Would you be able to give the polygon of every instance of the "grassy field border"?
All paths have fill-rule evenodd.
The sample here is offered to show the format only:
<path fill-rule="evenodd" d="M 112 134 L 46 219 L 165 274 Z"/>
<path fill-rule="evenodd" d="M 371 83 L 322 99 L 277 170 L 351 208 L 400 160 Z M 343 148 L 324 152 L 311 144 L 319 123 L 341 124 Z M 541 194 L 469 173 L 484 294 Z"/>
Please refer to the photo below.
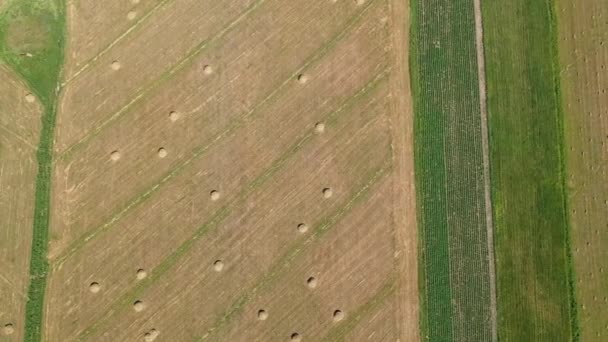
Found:
<path fill-rule="evenodd" d="M 419 319 L 419 327 L 421 338 L 428 336 L 428 318 L 426 314 L 427 310 L 426 289 L 426 274 L 424 266 L 426 261 L 424 253 L 425 243 L 423 228 L 420 223 L 423 213 L 420 205 L 416 205 L 417 227 L 418 233 L 417 235 L 418 275 Z M 418 56 L 418 19 L 417 15 L 419 6 L 419 0 L 409 0 L 410 9 L 409 14 L 410 25 L 409 30 L 409 54 L 408 56 L 411 92 L 411 96 L 413 103 L 413 108 L 416 108 L 416 102 L 421 93 L 419 81 L 420 78 L 418 60 L 416 56 Z M 419 167 L 422 167 L 417 163 L 414 164 L 415 176 L 420 174 Z M 416 186 L 416 199 L 420 198 L 421 194 L 418 186 Z M 416 118 L 414 109 L 414 128 L 413 132 L 416 132 Z M 413 139 L 415 145 L 415 133 Z"/>
<path fill-rule="evenodd" d="M 482 9 L 485 19 L 491 19 L 484 22 L 484 44 L 486 48 L 486 60 L 491 76 L 488 75 L 488 100 L 489 109 L 492 173 L 492 196 L 495 200 L 493 208 L 498 233 L 496 239 L 497 259 L 510 260 L 505 264 L 497 261 L 499 319 L 499 335 L 501 340 L 519 340 L 524 339 L 579 340 L 579 332 L 574 283 L 574 273 L 571 249 L 569 211 L 565 173 L 567 155 L 564 144 L 564 110 L 562 101 L 555 1 L 547 0 L 538 3 L 517 2 L 500 4 L 486 1 Z M 539 230 L 529 232 L 543 238 L 523 246 L 517 245 L 512 232 L 505 232 L 516 228 L 515 221 L 529 221 L 523 226 L 534 229 L 531 222 L 542 222 Z M 559 281 L 551 278 L 564 279 L 545 291 L 545 297 L 523 302 L 522 284 L 534 281 L 535 286 L 542 286 L 543 281 Z M 519 249 L 523 255 L 528 248 L 535 251 L 523 257 L 531 260 L 501 258 L 498 250 Z M 522 207 L 516 204 L 526 193 L 521 186 L 508 185 L 515 182 L 522 184 L 530 183 L 537 198 L 524 199 Z M 530 265 L 524 272 L 510 280 L 514 267 L 507 265 L 519 262 Z M 526 107 L 520 111 L 513 106 L 504 107 L 496 100 L 499 96 Z M 539 276 L 530 274 L 530 269 L 551 268 L 554 272 Z M 516 165 L 517 153 L 530 157 L 532 163 Z M 508 129 L 517 130 L 521 140 L 505 137 Z M 544 262 L 552 256 L 563 258 L 563 262 Z M 522 124 L 509 121 L 508 116 L 525 119 Z M 524 179 L 512 180 L 524 171 Z M 506 286 L 506 283 L 520 282 L 517 286 Z M 563 331 L 556 328 L 564 325 L 568 326 Z M 508 20 L 511 16 L 519 17 L 519 20 Z M 502 17 L 502 22 L 495 21 L 496 17 Z M 530 218 L 516 220 L 515 216 Z M 509 67 L 509 62 L 520 66 Z M 552 144 L 554 148 L 547 150 L 547 146 Z M 535 14 L 546 12 L 541 17 Z M 525 307 L 511 311 L 514 307 Z M 550 121 L 549 127 L 543 124 Z"/>
<path fill-rule="evenodd" d="M 28 289 L 25 309 L 24 342 L 36 342 L 42 340 L 42 329 L 46 283 L 49 266 L 47 258 L 49 229 L 50 199 L 54 135 L 59 89 L 59 81 L 64 58 L 65 26 L 65 16 L 66 10 L 64 0 L 27 0 L 18 2 L 12 1 L 2 11 L 0 18 L 0 56 L 26 83 L 39 100 L 43 106 L 42 127 L 36 156 L 38 165 L 38 173 L 36 177 L 34 215 L 29 273 L 30 282 Z M 20 52 L 7 44 L 7 33 L 11 24 L 23 19 L 32 21 L 22 27 L 24 30 L 31 27 L 27 25 L 39 25 L 48 32 L 47 40 L 39 42 L 42 46 L 36 55 L 24 59 Z"/>
<path fill-rule="evenodd" d="M 549 6 L 551 27 L 552 62 L 554 74 L 555 94 L 558 101 L 558 117 L 559 137 L 560 165 L 561 185 L 563 193 L 563 204 L 565 212 L 566 230 L 565 238 L 566 240 L 566 256 L 568 280 L 568 287 L 570 299 L 570 323 L 573 342 L 579 342 L 581 334 L 576 291 L 576 275 L 572 251 L 571 222 L 569 215 L 570 210 L 567 181 L 567 173 L 568 155 L 566 147 L 565 128 L 565 115 L 563 97 L 561 86 L 559 43 L 559 37 L 557 7 L 557 1 L 553 0 L 551 6 Z"/>

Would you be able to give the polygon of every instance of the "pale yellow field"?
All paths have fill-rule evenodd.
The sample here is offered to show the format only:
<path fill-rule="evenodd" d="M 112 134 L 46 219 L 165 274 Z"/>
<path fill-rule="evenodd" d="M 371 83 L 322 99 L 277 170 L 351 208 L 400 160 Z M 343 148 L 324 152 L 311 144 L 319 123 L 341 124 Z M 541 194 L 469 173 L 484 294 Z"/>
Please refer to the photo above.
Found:
<path fill-rule="evenodd" d="M 394 0 L 330 1 L 241 0 L 222 2 L 206 0 L 143 0 L 94 2 L 79 0 L 68 2 L 67 43 L 55 129 L 49 236 L 49 263 L 44 308 L 43 340 L 49 342 L 90 341 L 381 341 L 418 341 L 418 306 L 412 140 L 412 116 L 407 59 L 408 3 Z M 19 190 L 23 200 L 32 200 L 36 167 L 32 146 L 37 146 L 37 120 L 25 119 L 21 116 L 6 119 L 32 156 L 20 175 L 30 192 Z M 15 238 L 30 243 L 31 218 Z M 10 310 L 16 329 L 25 314 L 17 308 Z M 22 265 L 21 281 L 26 289 L 27 264 Z M 0 309 L 0 323 L 9 322 Z M 31 213 L 33 209 L 23 207 L 18 212 Z M 29 252 L 29 244 L 17 251 Z"/>
<path fill-rule="evenodd" d="M 70 33 L 67 38 L 68 50 L 66 56 L 64 72 L 64 79 L 69 80 L 76 73 L 94 62 L 93 59 L 99 58 L 100 52 L 107 50 L 118 41 L 121 36 L 137 28 L 140 21 L 158 11 L 165 5 L 180 1 L 168 0 L 151 0 L 99 1 L 76 0 L 74 1 L 66 1 L 68 14 L 68 19 L 66 23 L 67 28 Z"/>
<path fill-rule="evenodd" d="M 582 3 L 567 1 L 558 1 L 558 12 L 560 27 L 559 37 L 562 71 L 562 90 L 564 98 L 568 184 L 570 191 L 569 203 L 571 212 L 573 254 L 577 281 L 576 285 L 578 308 L 581 330 L 581 341 L 606 341 L 608 337 L 608 327 L 605 320 L 608 315 L 608 252 L 605 247 L 608 243 L 606 212 L 608 208 L 608 134 L 608 73 L 606 69 L 608 64 L 608 4 L 604 1 L 592 0 Z"/>
<path fill-rule="evenodd" d="M 38 136 L 41 110 L 35 98 L 30 97 L 26 86 L 19 81 L 8 67 L 0 63 L 0 125 L 0 321 L 0 341 L 20 341 L 23 337 L 23 321 L 28 279 L 29 257 L 31 242 L 31 229 L 33 222 L 34 195 L 37 166 L 35 155 Z"/>

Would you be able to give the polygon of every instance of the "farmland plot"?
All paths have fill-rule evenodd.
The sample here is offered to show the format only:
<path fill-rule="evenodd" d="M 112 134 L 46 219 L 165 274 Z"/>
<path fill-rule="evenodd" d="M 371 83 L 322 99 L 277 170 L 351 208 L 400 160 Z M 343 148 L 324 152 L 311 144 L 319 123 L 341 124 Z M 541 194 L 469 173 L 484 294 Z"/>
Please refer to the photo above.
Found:
<path fill-rule="evenodd" d="M 608 157 L 606 146 L 606 136 L 608 121 L 608 80 L 606 69 L 608 62 L 608 25 L 606 21 L 608 14 L 608 7 L 605 1 L 589 1 L 584 4 L 565 1 L 557 1 L 557 12 L 559 27 L 559 40 L 562 89 L 565 118 L 565 149 L 567 156 L 567 180 L 570 210 L 570 221 L 572 228 L 572 245 L 576 277 L 576 291 L 582 341 L 605 341 L 608 337 L 608 328 L 606 324 L 608 296 L 608 278 L 605 273 L 608 268 L 608 255 L 605 247 L 608 243 L 606 207 L 608 202 L 607 171 L 606 161 Z"/>
<path fill-rule="evenodd" d="M 569 341 L 576 337 L 577 326 L 572 284 L 572 274 L 569 245 L 569 231 L 564 184 L 563 133 L 556 42 L 555 20 L 552 1 L 483 1 L 482 5 L 484 22 L 491 156 L 497 275 L 498 333 L 502 341 Z"/>
<path fill-rule="evenodd" d="M 2 62 L 2 100 L 8 104 L 2 116 L 3 133 L 10 133 L 10 140 L 4 139 L 5 149 L 2 162 L 7 171 L 2 177 L 5 192 L 4 207 L 7 221 L 1 229 L 9 233 L 7 244 L 2 248 L 8 248 L 8 255 L 13 254 L 7 265 L 19 265 L 18 273 L 7 275 L 17 277 L 9 288 L 3 288 L 3 298 L 19 298 L 25 302 L 25 313 L 21 304 L 13 300 L 8 309 L 11 316 L 22 313 L 22 318 L 14 318 L 16 323 L 5 323 L 3 335 L 16 336 L 26 341 L 38 341 L 41 336 L 42 306 L 48 270 L 47 254 L 50 186 L 54 124 L 59 74 L 63 57 L 63 7 L 60 1 L 23 0 L 7 3 L 0 13 L 0 58 Z M 15 247 L 19 248 L 19 260 L 10 250 Z M 20 106 L 20 102 L 27 102 L 30 106 Z M 30 242 L 18 241 L 28 237 Z M 8 143 L 15 138 L 22 141 Z M 27 229 L 22 224 L 27 224 L 31 228 Z M 19 212 L 12 212 L 18 208 Z"/>
<path fill-rule="evenodd" d="M 482 149 L 482 125 L 476 55 L 473 1 L 421 1 L 415 1 L 413 37 L 413 79 L 415 98 L 415 122 L 416 175 L 420 240 L 421 284 L 420 288 L 423 307 L 421 322 L 424 338 L 430 341 L 489 341 L 493 339 L 493 301 L 491 268 L 492 258 L 488 244 L 486 206 Z"/>
<path fill-rule="evenodd" d="M 11 324 L 30 341 L 240 341 L 260 339 L 279 340 L 408 340 L 417 339 L 416 252 L 413 171 L 411 160 L 411 115 L 407 69 L 407 10 L 404 2 L 387 0 L 290 2 L 276 0 L 202 1 L 149 1 L 69 2 L 31 0 L 32 7 L 19 7 L 6 20 L 9 31 L 13 18 L 25 17 L 26 28 L 41 35 L 16 35 L 20 38 L 43 37 L 32 45 L 43 51 L 30 57 L 27 50 L 9 47 L 3 56 L 36 96 L 42 108 L 41 139 L 32 131 L 16 132 L 34 137 L 33 150 L 37 147 L 37 173 L 35 201 L 30 209 L 32 252 L 26 313 L 16 308 L 9 314 L 26 318 Z M 41 62 L 52 62 L 47 70 Z"/>

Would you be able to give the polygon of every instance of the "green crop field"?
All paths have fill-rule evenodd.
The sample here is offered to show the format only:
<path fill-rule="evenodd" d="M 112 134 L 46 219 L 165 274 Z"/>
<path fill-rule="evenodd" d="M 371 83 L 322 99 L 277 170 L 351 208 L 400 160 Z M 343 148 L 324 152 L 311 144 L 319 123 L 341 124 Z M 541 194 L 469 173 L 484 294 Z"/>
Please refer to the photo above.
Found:
<path fill-rule="evenodd" d="M 563 130 L 556 42 L 556 25 L 552 1 L 533 2 L 518 1 L 512 2 L 481 1 L 485 63 L 488 114 L 490 177 L 491 182 L 496 270 L 497 338 L 506 341 L 566 341 L 578 338 L 578 329 L 570 251 L 568 216 L 564 184 Z M 413 6 L 411 71 L 415 102 L 415 137 L 417 194 L 420 248 L 421 327 L 427 339 L 433 341 L 487 341 L 492 339 L 491 304 L 493 275 L 487 270 L 491 259 L 486 241 L 483 182 L 480 98 L 476 56 L 474 8 L 473 1 L 420 1 Z"/>
<path fill-rule="evenodd" d="M 483 179 L 481 122 L 475 40 L 473 0 L 433 1 L 417 0 L 412 5 L 413 26 L 411 55 L 410 60 L 415 102 L 415 154 L 420 250 L 421 316 L 422 336 L 431 341 L 491 341 L 491 298 Z"/>
<path fill-rule="evenodd" d="M 490 132 L 490 137 L 497 273 L 498 324 L 499 338 L 504 341 L 570 341 L 576 334 L 576 316 L 572 304 L 572 275 L 569 251 L 569 231 L 564 190 L 562 139 L 562 116 L 555 41 L 556 36 L 552 1 L 529 1 L 517 0 L 508 2 L 484 1 L 483 8 Z"/>

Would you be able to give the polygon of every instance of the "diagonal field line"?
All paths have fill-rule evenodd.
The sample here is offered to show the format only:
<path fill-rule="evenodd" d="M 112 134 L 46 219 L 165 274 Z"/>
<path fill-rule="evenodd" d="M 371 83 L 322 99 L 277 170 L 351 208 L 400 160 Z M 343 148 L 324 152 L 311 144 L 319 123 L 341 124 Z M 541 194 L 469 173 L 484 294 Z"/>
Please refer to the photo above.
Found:
<path fill-rule="evenodd" d="M 213 43 L 219 40 L 234 29 L 238 24 L 247 18 L 267 0 L 257 0 L 246 9 L 240 13 L 238 17 L 232 21 L 216 34 L 207 40 L 202 41 L 183 58 L 164 72 L 157 78 L 152 81 L 146 86 L 134 97 L 129 102 L 103 122 L 76 142 L 63 151 L 58 153 L 58 159 L 70 158 L 71 153 L 78 147 L 89 141 L 128 111 L 132 106 L 140 101 L 153 90 L 162 85 L 166 81 L 170 80 L 172 76 L 185 68 L 195 58 L 209 47 Z"/>
<path fill-rule="evenodd" d="M 358 204 L 372 194 L 370 188 L 391 172 L 392 168 L 390 157 L 382 166 L 373 173 L 366 184 L 358 190 L 342 208 L 340 208 L 333 214 L 324 218 L 313 226 L 318 226 L 305 241 L 292 244 L 288 251 L 273 264 L 269 272 L 261 276 L 257 283 L 233 302 L 229 309 L 216 321 L 198 341 L 204 341 L 212 337 L 235 316 L 239 314 L 247 303 L 259 292 L 270 286 L 289 269 L 293 262 L 309 247 L 329 231 L 338 223 Z"/>
<path fill-rule="evenodd" d="M 85 62 L 85 64 L 79 69 L 69 78 L 60 84 L 62 88 L 75 79 L 82 73 L 87 70 L 94 63 L 100 58 L 106 54 L 110 49 L 116 45 L 123 39 L 135 30 L 150 17 L 160 9 L 165 6 L 168 2 L 173 0 L 163 0 L 151 9 L 124 32 L 117 37 L 97 54 Z"/>
<path fill-rule="evenodd" d="M 299 68 L 290 75 L 262 101 L 242 117 L 235 119 L 227 129 L 215 136 L 209 144 L 195 149 L 190 157 L 170 171 L 159 181 L 141 195 L 135 198 L 109 220 L 100 226 L 93 229 L 87 232 L 82 235 L 66 248 L 65 252 L 61 253 L 55 260 L 56 267 L 58 267 L 90 241 L 121 219 L 134 208 L 145 201 L 163 186 L 193 162 L 194 159 L 204 154 L 223 139 L 232 135 L 239 128 L 251 121 L 258 112 L 261 107 L 281 93 L 284 87 L 305 69 L 322 58 L 329 50 L 349 32 L 364 15 L 374 1 L 369 1 L 368 6 L 359 13 L 350 19 L 346 27 L 342 30 L 325 45 L 321 48 L 313 53 Z M 384 73 L 389 72 L 386 69 Z"/>
<path fill-rule="evenodd" d="M 132 298 L 137 296 L 161 278 L 161 276 L 169 270 L 189 251 L 196 241 L 217 227 L 231 212 L 231 208 L 234 204 L 246 200 L 253 191 L 271 179 L 279 171 L 283 168 L 290 159 L 297 155 L 315 135 L 313 127 L 307 134 L 297 141 L 282 155 L 271 164 L 269 168 L 262 173 L 229 203 L 220 209 L 205 223 L 196 230 L 193 235 L 175 250 L 172 254 L 168 256 L 155 268 L 150 273 L 149 277 L 139 282 L 137 286 L 117 300 L 106 314 L 111 313 L 107 316 L 98 320 L 92 325 L 84 329 L 77 338 L 82 340 L 94 333 L 100 327 L 112 317 L 120 312 L 120 309 L 132 301 Z M 368 95 L 372 95 L 379 84 L 385 80 L 389 70 L 387 69 L 375 77 L 352 97 L 347 100 L 340 107 L 329 114 L 325 119 L 326 122 L 330 122 L 340 114 L 346 112 L 359 102 L 354 100 L 365 99 Z M 368 184 L 364 189 L 366 189 L 372 184 Z"/>
<path fill-rule="evenodd" d="M 35 151 L 37 150 L 37 147 L 33 145 L 29 142 L 22 136 L 19 134 L 8 128 L 4 125 L 0 124 L 0 129 L 11 135 L 16 138 L 20 141 L 26 146 L 30 148 Z"/>
<path fill-rule="evenodd" d="M 24 299 L 27 300 L 28 298 L 27 294 L 22 290 L 20 289 L 12 282 L 1 273 L 0 274 L 0 279 L 4 281 L 13 291 L 13 292 L 17 294 Z"/>
<path fill-rule="evenodd" d="M 498 341 L 497 324 L 496 274 L 495 267 L 494 240 L 494 232 L 492 206 L 490 172 L 489 142 L 488 123 L 487 98 L 485 67 L 485 58 L 483 42 L 483 26 L 482 19 L 481 0 L 474 0 L 474 13 L 475 25 L 476 47 L 476 55 L 478 70 L 478 79 L 481 123 L 482 153 L 484 190 L 486 225 L 487 244 L 488 254 L 488 264 L 490 283 L 490 319 L 492 342 Z"/>

